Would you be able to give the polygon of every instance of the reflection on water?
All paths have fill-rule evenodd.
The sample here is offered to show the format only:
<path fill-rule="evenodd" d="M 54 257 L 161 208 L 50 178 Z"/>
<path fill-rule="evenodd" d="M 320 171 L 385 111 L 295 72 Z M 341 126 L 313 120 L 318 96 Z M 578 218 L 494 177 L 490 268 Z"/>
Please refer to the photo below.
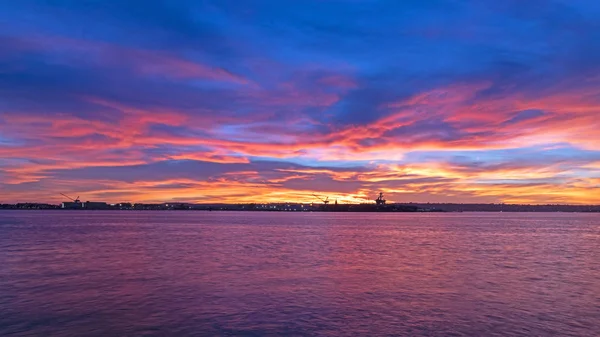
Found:
<path fill-rule="evenodd" d="M 422 336 L 597 336 L 600 328 L 600 214 L 377 214 L 174 212 L 48 212 L 0 211 L 0 335 L 32 336 L 215 335 L 261 336 L 265 335 L 376 336 L 393 335 Z"/>

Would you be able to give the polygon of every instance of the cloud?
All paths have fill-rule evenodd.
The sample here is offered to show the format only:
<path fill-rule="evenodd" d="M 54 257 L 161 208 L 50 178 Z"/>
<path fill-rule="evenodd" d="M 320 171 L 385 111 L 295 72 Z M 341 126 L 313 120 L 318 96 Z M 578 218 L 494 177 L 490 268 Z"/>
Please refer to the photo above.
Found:
<path fill-rule="evenodd" d="M 0 188 L 13 201 L 37 197 L 56 202 L 56 190 L 69 191 L 75 185 L 90 198 L 211 201 L 288 200 L 311 201 L 313 192 L 323 193 L 343 201 L 368 201 L 380 190 L 396 201 L 568 202 L 585 203 L 596 199 L 599 170 L 600 57 L 599 6 L 584 1 L 484 1 L 470 4 L 453 1 L 311 1 L 284 4 L 274 1 L 247 1 L 243 5 L 230 1 L 160 1 L 98 2 L 30 0 L 0 4 L 2 26 L 0 60 Z"/>

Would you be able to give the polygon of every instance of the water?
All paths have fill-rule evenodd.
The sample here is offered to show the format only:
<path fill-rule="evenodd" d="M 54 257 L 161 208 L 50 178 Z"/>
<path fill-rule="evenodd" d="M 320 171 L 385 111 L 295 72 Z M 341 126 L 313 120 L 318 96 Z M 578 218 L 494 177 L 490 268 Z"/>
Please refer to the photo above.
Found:
<path fill-rule="evenodd" d="M 376 214 L 177 212 L 118 212 L 4 211 L 0 213 L 0 335 L 31 336 L 216 336 L 220 335 L 263 336 L 600 336 L 600 214 Z"/>

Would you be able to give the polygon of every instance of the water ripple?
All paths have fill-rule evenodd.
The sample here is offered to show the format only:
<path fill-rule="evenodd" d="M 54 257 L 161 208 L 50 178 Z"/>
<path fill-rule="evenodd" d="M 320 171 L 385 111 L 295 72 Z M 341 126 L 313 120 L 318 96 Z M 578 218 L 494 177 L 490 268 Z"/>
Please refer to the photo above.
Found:
<path fill-rule="evenodd" d="M 272 336 L 279 335 L 302 336 L 597 336 L 600 329 L 600 269 L 597 264 L 599 255 L 600 216 L 589 214 L 378 214 L 175 212 L 36 212 L 0 211 L 0 335 L 5 336 Z"/>

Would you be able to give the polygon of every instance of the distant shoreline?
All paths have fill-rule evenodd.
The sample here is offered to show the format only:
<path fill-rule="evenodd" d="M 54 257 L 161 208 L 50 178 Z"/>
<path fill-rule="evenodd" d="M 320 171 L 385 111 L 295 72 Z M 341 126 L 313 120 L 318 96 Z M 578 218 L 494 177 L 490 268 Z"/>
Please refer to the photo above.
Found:
<path fill-rule="evenodd" d="M 381 205 L 371 204 L 302 204 L 298 203 L 248 204 L 199 204 L 177 203 L 145 204 L 121 203 L 117 204 L 97 203 L 85 203 L 56 205 L 39 203 L 19 203 L 17 204 L 0 204 L 0 210 L 41 210 L 74 211 L 94 210 L 101 211 L 225 211 L 248 212 L 329 212 L 342 213 L 346 212 L 409 213 L 429 213 L 446 212 L 450 213 L 463 212 L 507 212 L 511 213 L 522 212 L 553 213 L 557 212 L 572 213 L 600 213 L 600 205 L 558 205 L 494 204 L 410 203 L 398 203 Z"/>
<path fill-rule="evenodd" d="M 267 210 L 238 210 L 234 209 L 212 210 L 197 210 L 191 209 L 187 210 L 165 209 L 133 209 L 129 210 L 111 209 L 82 209 L 78 210 L 68 209 L 28 209 L 6 208 L 0 208 L 0 211 L 13 211 L 17 212 L 21 211 L 30 212 L 42 211 L 63 212 L 139 212 L 241 212 L 281 213 L 419 213 L 417 214 L 441 213 L 445 214 L 452 213 L 585 213 L 589 214 L 600 213 L 600 211 L 595 210 L 591 211 L 565 211 L 561 210 L 553 211 L 534 210 L 526 211 L 486 211 L 482 210 L 458 211 L 375 211 L 323 211 L 319 210 L 303 211 Z"/>

